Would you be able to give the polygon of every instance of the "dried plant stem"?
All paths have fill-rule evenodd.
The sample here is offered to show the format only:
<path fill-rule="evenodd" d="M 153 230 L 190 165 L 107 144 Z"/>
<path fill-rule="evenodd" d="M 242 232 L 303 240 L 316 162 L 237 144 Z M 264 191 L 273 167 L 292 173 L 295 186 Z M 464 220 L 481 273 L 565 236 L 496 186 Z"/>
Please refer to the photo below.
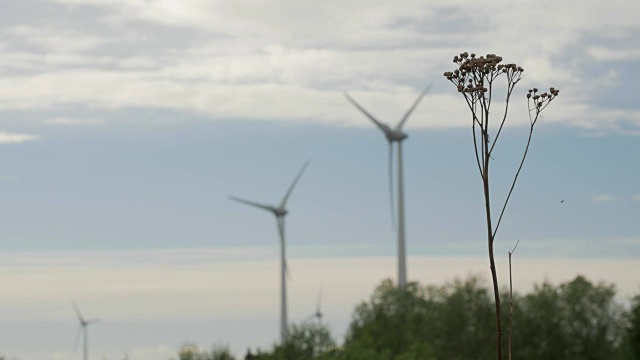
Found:
<path fill-rule="evenodd" d="M 502 360 L 502 335 L 501 320 L 500 316 L 501 312 L 501 306 L 498 282 L 497 274 L 495 265 L 494 250 L 494 243 L 495 233 L 493 230 L 491 215 L 489 178 L 489 161 L 490 159 L 487 153 L 488 151 L 488 137 L 485 131 L 483 131 L 483 148 L 484 152 L 483 163 L 483 187 L 485 198 L 485 209 L 487 229 L 488 248 L 494 295 L 496 314 L 496 342 L 497 356 L 498 360 Z"/>
<path fill-rule="evenodd" d="M 539 93 L 537 88 L 530 89 L 527 95 L 529 111 L 530 127 L 525 149 L 506 198 L 499 208 L 499 215 L 494 227 L 492 215 L 489 168 L 493 150 L 501 134 L 508 116 L 510 99 L 515 86 L 520 80 L 524 69 L 516 64 L 502 64 L 502 57 L 492 54 L 478 57 L 474 54 L 465 52 L 452 59 L 459 68 L 444 73 L 445 77 L 456 86 L 458 92 L 462 94 L 472 115 L 472 126 L 474 153 L 483 184 L 489 258 L 494 294 L 496 315 L 496 345 L 497 359 L 502 360 L 502 332 L 500 295 L 494 253 L 494 241 L 529 150 L 534 127 L 542 110 L 559 94 L 559 90 L 551 87 L 548 93 Z M 498 129 L 493 139 L 489 132 L 490 110 L 492 103 L 493 82 L 500 76 L 506 77 L 506 98 L 504 104 L 504 112 L 499 122 Z M 511 315 L 513 311 L 511 284 L 511 252 L 509 256 Z M 510 321 L 509 332 L 509 359 L 511 359 L 511 343 L 512 325 Z"/>
<path fill-rule="evenodd" d="M 508 359 L 511 360 L 512 358 L 512 344 L 513 322 L 513 308 L 512 273 L 512 263 L 511 261 L 512 255 L 515 251 L 519 243 L 519 239 L 511 252 L 509 252 L 509 291 L 510 313 L 509 331 L 508 340 Z"/>

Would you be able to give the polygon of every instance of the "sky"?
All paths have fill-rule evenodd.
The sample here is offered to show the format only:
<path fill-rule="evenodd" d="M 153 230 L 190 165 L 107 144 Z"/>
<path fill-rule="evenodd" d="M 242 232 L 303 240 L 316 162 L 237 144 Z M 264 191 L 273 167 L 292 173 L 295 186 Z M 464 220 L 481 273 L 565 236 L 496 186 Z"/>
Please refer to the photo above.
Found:
<path fill-rule="evenodd" d="M 528 119 L 525 97 L 527 89 L 555 87 L 561 91 L 535 127 L 531 148 L 496 240 L 501 285 L 505 283 L 507 253 L 519 239 L 514 282 L 517 290 L 528 291 L 544 280 L 559 284 L 579 274 L 617 285 L 621 302 L 640 292 L 640 283 L 632 270 L 640 268 L 640 165 L 640 106 L 635 98 L 640 56 L 639 4 L 634 1 L 540 1 L 533 3 L 491 0 L 480 3 L 464 1 L 333 1 L 5 0 L 0 3 L 0 219 L 0 354 L 25 360 L 79 359 L 73 347 L 77 324 L 70 300 L 76 300 L 87 317 L 101 319 L 89 329 L 92 359 L 168 360 L 182 343 L 192 340 L 205 349 L 218 342 L 243 355 L 247 347 L 268 347 L 278 339 L 278 241 L 273 215 L 229 201 L 229 194 L 272 205 L 279 202 L 305 160 L 312 160 L 288 202 L 287 247 L 290 268 L 289 295 L 291 322 L 299 322 L 314 313 L 317 294 L 322 287 L 325 320 L 338 339 L 344 335 L 354 306 L 365 299 L 382 279 L 396 277 L 396 245 L 389 212 L 387 141 L 380 131 L 342 96 L 346 91 L 380 120 L 395 125 L 427 84 L 433 87 L 405 125 L 409 137 L 404 146 L 408 266 L 408 280 L 438 285 L 474 273 L 488 278 L 481 183 L 474 160 L 469 115 L 462 97 L 442 74 L 455 69 L 451 58 L 464 51 L 496 54 L 525 68 L 492 162 L 495 204 L 505 197 L 526 141 Z"/>

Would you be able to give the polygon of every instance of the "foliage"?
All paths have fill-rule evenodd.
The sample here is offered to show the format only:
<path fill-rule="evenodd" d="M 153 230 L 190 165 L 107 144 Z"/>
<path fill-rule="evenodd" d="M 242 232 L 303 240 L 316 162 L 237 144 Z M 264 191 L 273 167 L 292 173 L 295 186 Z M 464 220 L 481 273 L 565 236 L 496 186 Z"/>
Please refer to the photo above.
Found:
<path fill-rule="evenodd" d="M 627 330 L 627 340 L 629 341 L 631 353 L 634 359 L 640 360 L 640 295 L 638 295 L 633 299 L 629 319 L 629 326 Z"/>
<path fill-rule="evenodd" d="M 202 351 L 194 344 L 190 343 L 187 343 L 181 347 L 178 352 L 178 360 L 237 360 L 229 351 L 228 347 L 222 346 L 214 346 L 210 352 Z"/>
<path fill-rule="evenodd" d="M 360 304 L 356 309 L 344 346 L 346 353 L 357 352 L 367 348 L 382 359 L 416 358 L 421 359 L 463 359 L 480 358 L 492 350 L 485 345 L 492 335 L 485 332 L 484 328 L 492 323 L 492 305 L 487 290 L 482 286 L 479 277 L 469 277 L 466 281 L 456 280 L 443 286 L 420 287 L 417 283 L 409 283 L 405 292 L 395 289 L 390 280 L 385 280 L 375 291 L 369 302 Z"/>
<path fill-rule="evenodd" d="M 353 357 L 353 348 L 360 352 L 364 349 L 368 349 L 385 359 L 395 358 L 417 340 L 414 336 L 423 332 L 421 328 L 428 316 L 427 309 L 424 303 L 424 291 L 415 283 L 409 283 L 405 290 L 399 289 L 389 280 L 385 280 L 375 290 L 369 302 L 362 303 L 356 307 L 351 325 L 345 343 L 346 353 Z"/>
<path fill-rule="evenodd" d="M 462 280 L 458 279 L 439 286 L 422 286 L 414 282 L 408 283 L 405 291 L 399 290 L 388 278 L 378 285 L 369 299 L 356 306 L 343 346 L 338 347 L 325 324 L 310 321 L 291 326 L 289 339 L 285 344 L 275 345 L 268 351 L 249 352 L 244 360 L 480 360 L 495 358 L 494 333 L 488 330 L 495 321 L 491 292 L 483 280 L 475 275 Z M 523 295 L 514 292 L 514 313 L 513 358 L 520 360 L 555 359 L 583 360 L 610 359 L 627 360 L 638 359 L 640 320 L 640 295 L 635 298 L 628 313 L 615 299 L 616 291 L 612 285 L 603 283 L 594 284 L 581 275 L 572 280 L 556 286 L 547 282 L 536 286 L 530 293 Z M 217 354 L 200 352 L 194 345 L 186 344 L 181 350 L 179 360 L 211 360 L 234 359 Z M 503 321 L 508 318 L 509 312 L 506 306 L 502 314 Z"/>
<path fill-rule="evenodd" d="M 420 359 L 490 359 L 496 357 L 492 339 L 495 334 L 485 329 L 493 327 L 493 305 L 489 290 L 479 278 L 471 276 L 465 280 L 455 280 L 442 286 L 430 286 L 423 288 L 412 282 L 404 294 L 392 286 L 391 280 L 386 280 L 377 288 L 369 301 L 357 306 L 343 349 L 344 354 L 357 354 L 346 359 L 401 359 L 404 351 L 421 346 Z M 624 331 L 624 314 L 621 305 L 615 302 L 615 290 L 613 286 L 602 283 L 595 285 L 579 275 L 574 280 L 557 286 L 547 283 L 535 287 L 533 292 L 524 296 L 514 293 L 514 308 L 515 320 L 513 353 L 515 359 L 614 359 L 620 356 L 622 335 Z M 506 307 L 502 313 L 503 322 L 510 315 Z"/>
<path fill-rule="evenodd" d="M 289 331 L 289 335 L 285 343 L 274 345 L 274 349 L 268 353 L 264 353 L 260 351 L 254 355 L 249 352 L 244 359 L 269 360 L 286 360 L 290 359 L 305 360 L 314 360 L 333 359 L 330 355 L 334 354 L 336 350 L 336 343 L 326 325 L 312 321 L 307 321 L 300 324 L 294 324 Z"/>
<path fill-rule="evenodd" d="M 624 330 L 624 334 L 621 346 L 622 349 L 620 359 L 623 360 L 640 360 L 640 295 L 636 295 L 631 301 L 630 308 L 626 316 L 627 322 Z"/>
<path fill-rule="evenodd" d="M 515 358 L 520 359 L 542 358 L 547 359 L 612 359 L 616 357 L 623 334 L 624 322 L 624 314 L 621 305 L 615 302 L 615 287 L 602 283 L 595 285 L 580 275 L 573 280 L 555 287 L 547 283 L 535 287 L 534 291 L 521 299 L 517 329 L 514 335 L 514 350 Z"/>

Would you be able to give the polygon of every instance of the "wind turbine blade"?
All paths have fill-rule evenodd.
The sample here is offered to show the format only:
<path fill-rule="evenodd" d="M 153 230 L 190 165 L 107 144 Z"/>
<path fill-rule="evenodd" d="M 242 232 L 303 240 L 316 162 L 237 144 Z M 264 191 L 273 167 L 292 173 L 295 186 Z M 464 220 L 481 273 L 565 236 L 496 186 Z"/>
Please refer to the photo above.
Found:
<path fill-rule="evenodd" d="M 374 117 L 368 112 L 352 98 L 350 97 L 348 93 L 345 92 L 344 94 L 347 99 L 366 116 L 372 121 L 373 121 L 376 126 L 386 134 L 388 133 L 390 129 Z"/>
<path fill-rule="evenodd" d="M 394 193 L 393 170 L 393 148 L 392 143 L 393 142 L 389 141 L 388 152 L 388 161 L 389 165 L 388 172 L 389 189 L 390 209 L 392 229 L 395 233 L 396 229 L 396 218 L 395 214 Z"/>
<path fill-rule="evenodd" d="M 243 199 L 233 196 L 229 196 L 230 199 L 237 202 L 247 205 L 264 209 L 273 212 L 273 207 L 271 206 L 266 205 L 258 203 Z"/>
<path fill-rule="evenodd" d="M 76 302 L 74 301 L 72 301 L 72 305 L 78 318 L 81 323 L 84 322 L 84 319 L 82 315 Z"/>
<path fill-rule="evenodd" d="M 82 332 L 82 326 L 81 324 L 78 328 L 77 336 L 76 337 L 74 343 L 74 353 L 77 352 L 79 346 L 81 334 Z"/>
<path fill-rule="evenodd" d="M 284 208 L 288 199 L 297 183 L 300 178 L 304 172 L 311 160 L 307 160 L 299 171 L 290 187 L 289 188 L 280 205 L 280 208 Z"/>
<path fill-rule="evenodd" d="M 397 131 L 401 129 L 408 118 L 420 102 L 425 95 L 429 92 L 432 86 L 430 83 L 423 91 L 399 123 L 396 128 Z"/>

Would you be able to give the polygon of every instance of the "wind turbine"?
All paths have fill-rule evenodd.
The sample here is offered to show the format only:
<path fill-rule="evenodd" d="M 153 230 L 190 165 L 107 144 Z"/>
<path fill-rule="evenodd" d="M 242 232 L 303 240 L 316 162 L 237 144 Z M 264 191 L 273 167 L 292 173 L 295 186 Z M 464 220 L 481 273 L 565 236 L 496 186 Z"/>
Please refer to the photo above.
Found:
<path fill-rule="evenodd" d="M 398 210 L 397 223 L 398 247 L 398 286 L 403 290 L 406 286 L 406 260 L 405 237 L 404 200 L 403 169 L 402 142 L 409 136 L 401 130 L 408 118 L 423 98 L 431 88 L 429 84 L 422 92 L 394 129 L 381 122 L 368 112 L 350 96 L 345 91 L 344 95 L 350 102 L 376 125 L 384 134 L 388 142 L 389 164 L 389 183 L 390 205 L 392 221 L 392 226 L 396 224 L 395 219 L 393 189 L 393 143 L 397 141 L 397 173 L 398 185 L 397 192 L 398 202 L 397 206 Z"/>
<path fill-rule="evenodd" d="M 286 205 L 287 201 L 298 181 L 304 172 L 310 161 L 311 160 L 307 160 L 299 171 L 291 185 L 280 203 L 277 207 L 258 203 L 232 196 L 229 198 L 240 203 L 259 208 L 269 211 L 275 215 L 279 234 L 281 249 L 281 286 L 280 327 L 281 343 L 285 343 L 288 337 L 287 306 L 286 277 L 288 273 L 288 267 L 286 262 L 285 245 L 285 217 L 287 214 Z"/>
<path fill-rule="evenodd" d="M 72 302 L 75 311 L 80 324 L 76 338 L 74 347 L 77 351 L 81 335 L 82 333 L 83 343 L 83 359 L 88 360 L 88 326 L 93 323 L 100 321 L 97 319 L 93 319 L 85 320 L 80 311 L 76 303 Z"/>
<path fill-rule="evenodd" d="M 323 314 L 321 310 L 321 302 L 323 289 L 321 285 L 318 294 L 316 305 L 316 309 L 314 313 L 307 318 L 308 320 L 311 319 L 316 318 L 319 324 L 321 324 L 322 320 Z"/>

